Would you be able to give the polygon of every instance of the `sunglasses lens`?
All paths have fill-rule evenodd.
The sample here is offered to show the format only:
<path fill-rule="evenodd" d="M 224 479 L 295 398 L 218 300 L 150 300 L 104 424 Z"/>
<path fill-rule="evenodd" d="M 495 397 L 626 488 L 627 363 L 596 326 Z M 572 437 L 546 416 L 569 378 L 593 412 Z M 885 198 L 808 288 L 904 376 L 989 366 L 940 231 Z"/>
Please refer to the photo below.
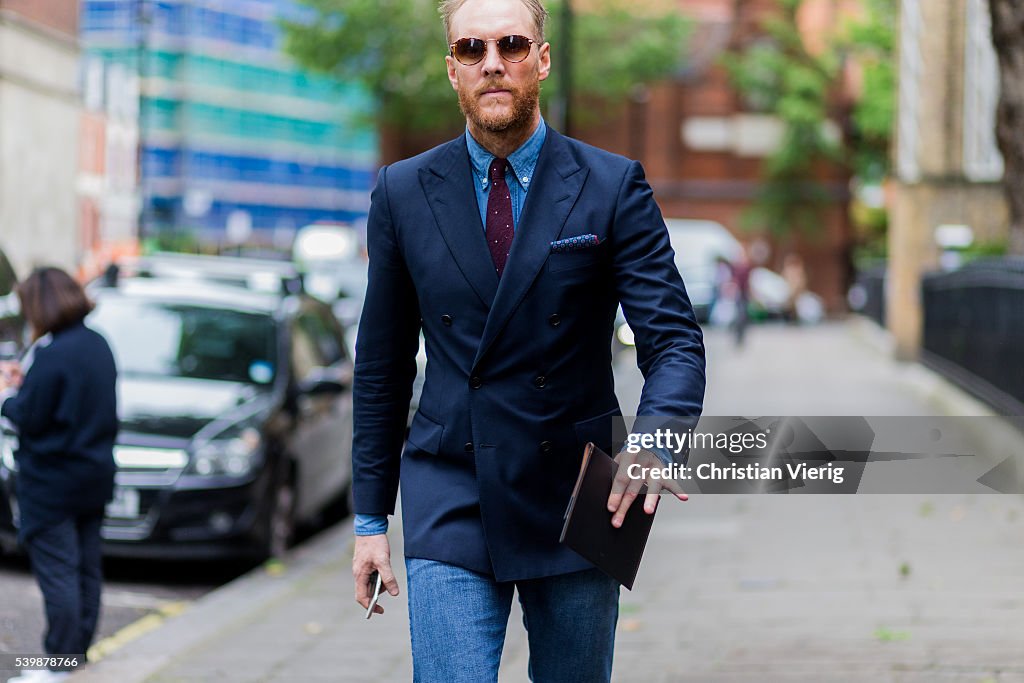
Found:
<path fill-rule="evenodd" d="M 461 63 L 465 65 L 470 65 L 475 64 L 482 60 L 486 52 L 486 43 L 482 40 L 474 38 L 463 38 L 455 42 L 453 51 L 455 58 Z"/>
<path fill-rule="evenodd" d="M 516 62 L 523 61 L 529 54 L 531 47 L 530 39 L 520 35 L 510 35 L 502 38 L 496 43 L 500 54 L 503 58 L 511 62 Z"/>

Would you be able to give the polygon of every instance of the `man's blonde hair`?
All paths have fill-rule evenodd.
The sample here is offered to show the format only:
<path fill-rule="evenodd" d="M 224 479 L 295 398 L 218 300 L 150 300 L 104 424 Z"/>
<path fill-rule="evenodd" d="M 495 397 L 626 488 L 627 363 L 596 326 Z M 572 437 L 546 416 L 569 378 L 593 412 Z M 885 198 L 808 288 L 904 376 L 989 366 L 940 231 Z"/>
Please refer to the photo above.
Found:
<path fill-rule="evenodd" d="M 530 37 L 540 45 L 544 43 L 544 32 L 545 24 L 548 14 L 541 0 L 519 0 L 526 6 L 530 12 L 534 23 L 535 35 Z M 451 22 L 453 15 L 469 0 L 442 0 L 438 8 L 443 20 L 445 33 L 449 45 L 455 40 L 451 34 Z"/>

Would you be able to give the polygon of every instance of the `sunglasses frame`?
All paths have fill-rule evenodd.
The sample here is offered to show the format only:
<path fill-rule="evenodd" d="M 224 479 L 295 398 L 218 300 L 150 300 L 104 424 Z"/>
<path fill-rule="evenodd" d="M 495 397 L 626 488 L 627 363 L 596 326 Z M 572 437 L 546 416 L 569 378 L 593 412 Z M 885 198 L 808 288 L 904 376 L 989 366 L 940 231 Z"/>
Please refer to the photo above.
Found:
<path fill-rule="evenodd" d="M 537 42 L 525 36 L 518 34 L 510 34 L 499 38 L 483 39 L 471 37 L 463 37 L 449 45 L 450 55 L 454 59 L 460 64 L 467 66 L 472 66 L 480 63 L 486 57 L 487 51 L 487 44 L 494 42 L 498 51 L 499 56 L 504 60 L 510 63 L 520 63 L 528 58 L 533 46 Z M 455 55 L 455 47 L 461 40 L 478 40 L 485 44 L 484 52 L 478 60 L 468 63 L 462 61 Z M 528 50 L 522 59 L 516 60 L 510 59 L 505 56 L 499 46 L 499 42 L 511 37 L 515 37 L 525 39 L 528 44 Z"/>

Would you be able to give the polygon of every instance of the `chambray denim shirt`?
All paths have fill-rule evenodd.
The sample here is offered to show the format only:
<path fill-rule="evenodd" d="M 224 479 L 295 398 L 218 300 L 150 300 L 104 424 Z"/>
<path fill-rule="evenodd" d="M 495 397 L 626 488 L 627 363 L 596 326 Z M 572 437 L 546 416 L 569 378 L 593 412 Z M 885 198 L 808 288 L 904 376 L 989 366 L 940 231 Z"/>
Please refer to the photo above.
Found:
<path fill-rule="evenodd" d="M 512 169 L 506 168 L 505 179 L 510 191 L 512 205 L 514 226 L 518 225 L 520 216 L 527 192 L 533 180 L 533 176 L 546 135 L 546 125 L 542 117 L 538 127 L 527 141 L 508 157 L 508 164 Z M 483 226 L 486 232 L 486 210 L 491 182 L 488 176 L 488 170 L 495 156 L 474 139 L 467 128 L 466 139 L 473 173 L 475 190 Z M 511 177 L 516 182 L 509 182 Z"/>
<path fill-rule="evenodd" d="M 542 117 L 540 122 L 533 134 L 516 150 L 508 158 L 510 168 L 506 168 L 505 179 L 511 195 L 514 227 L 518 225 L 520 216 L 546 136 L 546 125 Z M 488 196 L 491 184 L 488 174 L 489 167 L 495 156 L 474 139 L 467 128 L 466 135 L 467 146 L 472 168 L 475 194 L 477 199 L 482 223 L 486 233 L 486 213 Z M 360 536 L 381 534 L 386 532 L 388 527 L 387 515 L 356 514 L 354 521 L 354 533 Z"/>

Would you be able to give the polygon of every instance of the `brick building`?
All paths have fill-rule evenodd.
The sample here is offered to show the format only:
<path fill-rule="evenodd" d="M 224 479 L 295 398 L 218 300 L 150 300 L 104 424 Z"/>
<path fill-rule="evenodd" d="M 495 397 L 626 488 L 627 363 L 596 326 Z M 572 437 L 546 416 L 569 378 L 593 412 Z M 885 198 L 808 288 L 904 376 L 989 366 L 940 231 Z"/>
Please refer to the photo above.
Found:
<path fill-rule="evenodd" d="M 188 238 L 208 246 L 244 243 L 287 247 L 297 229 L 315 221 L 361 221 L 365 215 L 376 162 L 377 140 L 374 128 L 363 121 L 373 106 L 363 91 L 300 68 L 282 52 L 282 33 L 278 21 L 302 11 L 294 0 L 192 0 L 188 2 L 154 2 L 150 0 L 82 0 L 81 42 L 90 62 L 106 72 L 136 77 L 137 128 L 132 134 L 141 138 L 139 235 L 147 242 L 152 238 Z"/>
<path fill-rule="evenodd" d="M 922 342 L 923 309 L 921 289 L 922 274 L 939 267 L 940 255 L 934 232 L 940 225 L 964 225 L 970 227 L 976 241 L 991 242 L 1006 238 L 1009 218 L 1002 182 L 1004 166 L 995 138 L 996 105 L 1000 89 L 997 58 L 992 43 L 988 0 L 951 0 L 939 3 L 928 0 L 901 0 L 899 55 L 899 105 L 895 151 L 894 211 L 889 237 L 887 325 L 894 337 L 899 358 L 917 358 Z"/>

